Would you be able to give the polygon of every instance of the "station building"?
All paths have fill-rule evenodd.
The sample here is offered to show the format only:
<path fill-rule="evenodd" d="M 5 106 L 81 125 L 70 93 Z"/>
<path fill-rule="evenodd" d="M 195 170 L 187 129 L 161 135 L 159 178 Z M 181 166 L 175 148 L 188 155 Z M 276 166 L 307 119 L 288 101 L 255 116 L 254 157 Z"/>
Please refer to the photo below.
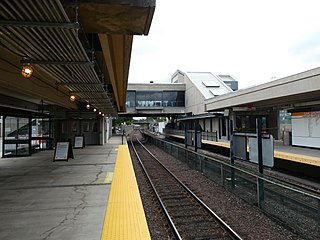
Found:
<path fill-rule="evenodd" d="M 144 84 L 129 84 L 126 103 L 127 111 L 123 115 L 138 116 L 160 115 L 171 117 L 171 122 L 167 127 L 174 130 L 184 130 L 184 124 L 194 122 L 190 129 L 195 129 L 195 123 L 201 132 L 215 132 L 219 140 L 230 140 L 230 131 L 249 133 L 256 132 L 256 118 L 261 116 L 263 132 L 271 134 L 274 139 L 283 141 L 284 145 L 290 145 L 316 148 L 320 148 L 319 141 L 320 134 L 319 113 L 320 68 L 317 68 L 246 89 L 237 90 L 238 82 L 228 75 L 215 75 L 209 72 L 185 72 L 178 70 L 171 76 L 171 83 L 163 84 L 148 83 Z M 170 91 L 178 95 L 168 97 Z"/>

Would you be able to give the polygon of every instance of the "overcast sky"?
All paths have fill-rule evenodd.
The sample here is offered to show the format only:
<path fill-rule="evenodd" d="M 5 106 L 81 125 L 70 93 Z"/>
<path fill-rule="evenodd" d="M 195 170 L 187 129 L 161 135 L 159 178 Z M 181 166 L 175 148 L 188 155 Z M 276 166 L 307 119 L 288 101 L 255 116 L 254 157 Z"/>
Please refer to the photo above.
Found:
<path fill-rule="evenodd" d="M 156 0 L 156 7 L 149 34 L 148 36 L 134 36 L 129 76 L 129 83 L 146 83 L 152 81 L 156 83 L 165 82 L 170 82 L 171 76 L 177 69 L 184 71 L 212 72 L 214 74 L 229 74 L 239 82 L 239 89 L 267 82 L 273 79 L 284 77 L 320 66 L 320 0 L 314 0 L 222 0 Z"/>

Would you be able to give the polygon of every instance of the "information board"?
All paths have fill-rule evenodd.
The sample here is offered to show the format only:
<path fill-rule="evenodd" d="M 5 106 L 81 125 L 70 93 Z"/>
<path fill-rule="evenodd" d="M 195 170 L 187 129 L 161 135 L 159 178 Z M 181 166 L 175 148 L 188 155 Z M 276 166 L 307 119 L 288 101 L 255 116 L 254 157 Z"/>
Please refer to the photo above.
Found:
<path fill-rule="evenodd" d="M 68 158 L 73 158 L 73 152 L 71 146 L 71 142 L 69 141 L 59 141 L 61 142 L 57 142 L 55 149 L 54 157 L 53 161 L 68 161 Z"/>
<path fill-rule="evenodd" d="M 83 148 L 84 146 L 84 136 L 82 135 L 80 136 L 75 136 L 74 143 L 74 148 Z"/>

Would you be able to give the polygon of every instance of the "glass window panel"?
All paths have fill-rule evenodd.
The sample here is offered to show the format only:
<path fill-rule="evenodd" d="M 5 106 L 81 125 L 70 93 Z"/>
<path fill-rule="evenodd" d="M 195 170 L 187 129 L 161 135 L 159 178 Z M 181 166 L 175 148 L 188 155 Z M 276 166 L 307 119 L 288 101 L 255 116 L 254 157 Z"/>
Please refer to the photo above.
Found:
<path fill-rule="evenodd" d="M 27 118 L 18 118 L 18 139 L 29 139 L 29 119 Z"/>
<path fill-rule="evenodd" d="M 4 144 L 4 156 L 16 156 L 16 144 Z"/>
<path fill-rule="evenodd" d="M 136 92 L 136 107 L 162 107 L 162 98 L 163 96 L 162 92 L 156 91 L 138 91 L 140 92 Z"/>
<path fill-rule="evenodd" d="M 41 137 L 45 135 L 48 135 L 49 131 L 49 124 L 48 119 L 32 119 L 31 124 L 32 122 L 32 137 Z"/>
<path fill-rule="evenodd" d="M 184 91 L 164 91 L 163 94 L 163 105 L 166 107 L 184 107 L 185 105 L 185 95 Z"/>
<path fill-rule="evenodd" d="M 16 139 L 17 137 L 17 118 L 15 117 L 6 117 L 5 120 L 5 139 L 8 140 Z"/>
<path fill-rule="evenodd" d="M 207 87 L 220 87 L 220 86 L 219 82 L 217 82 L 210 80 L 202 80 L 202 83 Z"/>
<path fill-rule="evenodd" d="M 31 143 L 32 149 L 39 149 L 40 147 L 40 140 L 32 140 Z"/>
<path fill-rule="evenodd" d="M 29 144 L 17 144 L 17 154 L 18 156 L 29 155 Z"/>
<path fill-rule="evenodd" d="M 136 92 L 134 91 L 129 91 L 127 92 L 126 101 L 126 107 L 131 108 L 136 106 Z"/>
<path fill-rule="evenodd" d="M 49 121 L 51 121 L 47 118 L 45 119 L 39 119 L 40 124 L 41 128 L 41 135 L 44 137 L 49 137 L 49 125 L 50 127 Z"/>
<path fill-rule="evenodd" d="M 50 140 L 40 140 L 40 149 L 49 149 L 50 147 Z"/>

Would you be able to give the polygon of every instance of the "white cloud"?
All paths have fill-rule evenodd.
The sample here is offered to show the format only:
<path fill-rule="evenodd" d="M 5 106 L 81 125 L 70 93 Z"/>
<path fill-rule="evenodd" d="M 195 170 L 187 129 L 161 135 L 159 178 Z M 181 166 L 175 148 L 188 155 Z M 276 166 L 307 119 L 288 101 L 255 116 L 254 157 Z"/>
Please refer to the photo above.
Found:
<path fill-rule="evenodd" d="M 304 1 L 274 0 L 265 1 L 243 0 L 228 0 L 224 1 L 212 0 L 158 0 L 154 16 L 148 36 L 135 36 L 133 46 L 129 78 L 129 82 L 169 82 L 171 75 L 178 69 L 185 71 L 210 71 L 214 74 L 229 74 L 238 81 L 241 88 L 262 83 L 270 80 L 275 77 L 282 77 L 320 66 L 318 38 L 320 23 L 317 18 L 320 2 L 309 0 Z"/>

